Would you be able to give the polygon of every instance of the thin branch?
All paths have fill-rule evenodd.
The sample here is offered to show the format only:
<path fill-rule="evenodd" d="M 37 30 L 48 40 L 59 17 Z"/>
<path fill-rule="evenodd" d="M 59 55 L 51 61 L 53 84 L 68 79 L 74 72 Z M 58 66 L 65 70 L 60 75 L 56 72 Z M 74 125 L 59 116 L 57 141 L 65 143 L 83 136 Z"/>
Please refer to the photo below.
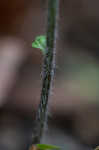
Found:
<path fill-rule="evenodd" d="M 57 20 L 59 4 L 59 0 L 49 0 L 48 3 L 48 9 L 47 32 L 47 43 L 46 54 L 44 58 L 43 73 L 43 78 L 42 87 L 40 103 L 38 109 L 36 116 L 35 126 L 34 128 L 32 140 L 32 144 L 35 144 L 40 143 L 42 135 L 43 135 L 45 123 L 47 118 L 47 112 L 48 104 L 51 88 L 54 75 L 55 63 L 55 59 L 56 43 L 56 36 L 57 24 Z"/>

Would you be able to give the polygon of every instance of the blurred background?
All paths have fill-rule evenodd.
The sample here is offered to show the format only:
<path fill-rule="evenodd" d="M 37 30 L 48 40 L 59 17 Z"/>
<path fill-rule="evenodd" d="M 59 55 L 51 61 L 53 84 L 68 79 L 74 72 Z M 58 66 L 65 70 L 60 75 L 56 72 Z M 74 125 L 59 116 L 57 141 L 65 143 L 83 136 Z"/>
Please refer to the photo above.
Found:
<path fill-rule="evenodd" d="M 99 42 L 98 44 L 99 36 L 99 0 L 62 0 L 60 3 L 60 15 L 58 20 L 59 24 L 58 26 L 57 43 L 56 50 L 57 48 L 56 65 L 56 71 L 53 90 L 51 94 L 51 100 L 49 103 L 49 120 L 41 143 L 59 145 L 65 150 L 67 149 L 72 150 L 83 150 L 92 149 L 99 144 L 99 69 Z M 47 15 L 46 0 L 29 0 L 31 1 L 23 0 L 1 0 L 0 3 L 0 150 L 28 150 L 29 144 L 31 143 L 31 139 L 34 119 L 36 110 L 39 103 L 42 84 L 41 75 L 42 63 L 43 57 L 40 51 L 32 48 L 32 42 L 37 35 L 42 35 L 46 33 L 46 19 Z"/>

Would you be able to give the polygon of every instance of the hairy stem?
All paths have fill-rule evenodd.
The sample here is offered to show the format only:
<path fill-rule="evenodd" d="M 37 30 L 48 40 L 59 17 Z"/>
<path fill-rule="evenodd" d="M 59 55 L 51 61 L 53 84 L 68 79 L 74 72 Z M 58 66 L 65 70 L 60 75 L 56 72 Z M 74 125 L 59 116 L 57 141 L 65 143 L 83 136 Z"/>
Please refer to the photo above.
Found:
<path fill-rule="evenodd" d="M 35 129 L 33 133 L 32 144 L 35 144 L 40 143 L 41 138 L 43 134 L 45 124 L 47 117 L 47 112 L 48 104 L 51 88 L 54 75 L 55 63 L 55 59 L 56 43 L 56 38 L 57 20 L 59 4 L 59 0 L 49 0 L 48 3 L 48 12 L 47 29 L 47 42 L 46 53 L 44 58 L 43 71 L 43 78 L 42 87 L 40 103 L 38 109 L 36 116 L 36 120 L 34 129 Z"/>

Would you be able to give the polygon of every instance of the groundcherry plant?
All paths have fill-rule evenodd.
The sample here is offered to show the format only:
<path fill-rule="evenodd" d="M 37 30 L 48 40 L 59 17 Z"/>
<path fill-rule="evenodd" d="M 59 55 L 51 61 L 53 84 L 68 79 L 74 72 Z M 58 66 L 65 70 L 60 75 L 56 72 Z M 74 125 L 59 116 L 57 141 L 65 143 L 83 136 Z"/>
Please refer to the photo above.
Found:
<path fill-rule="evenodd" d="M 40 103 L 38 107 L 34 124 L 33 131 L 32 139 L 32 143 L 29 150 L 45 150 L 60 149 L 59 147 L 52 145 L 40 144 L 44 131 L 45 123 L 47 119 L 47 111 L 49 98 L 53 81 L 54 75 L 55 63 L 56 45 L 56 38 L 57 24 L 57 20 L 59 9 L 59 0 L 48 0 L 48 7 L 47 26 L 47 30 L 46 35 L 37 36 L 32 44 L 33 49 L 34 48 L 38 48 L 42 51 L 44 58 L 44 60 L 42 70 L 42 87 L 41 94 Z"/>
<path fill-rule="evenodd" d="M 29 150 L 60 150 L 61 148 L 57 146 L 44 144 L 40 144 L 41 139 L 44 131 L 44 127 L 47 117 L 47 112 L 49 97 L 50 92 L 53 79 L 54 74 L 53 74 L 55 66 L 55 62 L 56 46 L 56 38 L 57 22 L 57 18 L 59 10 L 59 0 L 48 0 L 48 11 L 47 28 L 47 33 L 48 34 L 44 35 L 37 36 L 32 44 L 32 47 L 35 48 L 40 49 L 44 57 L 43 67 L 42 71 L 43 73 L 41 97 L 39 106 L 37 112 L 36 116 L 35 123 L 33 130 L 32 145 L 31 145 Z M 98 146 L 93 150 L 99 150 L 99 146 Z"/>

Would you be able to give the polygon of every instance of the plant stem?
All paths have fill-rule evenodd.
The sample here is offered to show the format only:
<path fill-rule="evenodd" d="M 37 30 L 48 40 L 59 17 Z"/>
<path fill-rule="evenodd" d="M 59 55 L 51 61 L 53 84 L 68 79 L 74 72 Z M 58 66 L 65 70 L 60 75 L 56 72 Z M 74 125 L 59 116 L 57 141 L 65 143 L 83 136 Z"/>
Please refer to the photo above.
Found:
<path fill-rule="evenodd" d="M 48 104 L 51 88 L 54 75 L 55 63 L 55 59 L 56 43 L 56 36 L 57 24 L 57 20 L 59 4 L 59 0 L 49 0 L 48 3 L 48 12 L 47 29 L 47 42 L 46 53 L 44 58 L 43 71 L 43 75 L 42 88 L 40 102 L 36 116 L 35 126 L 34 129 L 33 133 L 32 144 L 35 144 L 40 143 L 42 135 L 43 135 L 45 123 L 47 118 L 47 112 Z"/>

